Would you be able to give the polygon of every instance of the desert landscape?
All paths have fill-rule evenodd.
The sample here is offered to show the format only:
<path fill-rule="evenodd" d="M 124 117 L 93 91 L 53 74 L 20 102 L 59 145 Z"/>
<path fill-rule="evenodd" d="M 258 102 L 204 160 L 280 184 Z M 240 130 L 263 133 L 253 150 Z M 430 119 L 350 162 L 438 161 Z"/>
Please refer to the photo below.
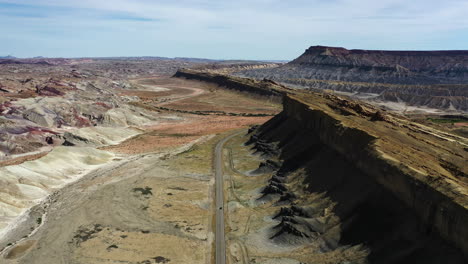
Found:
<path fill-rule="evenodd" d="M 116 0 L 108 1 L 0 0 L 0 83 L 0 264 L 419 264 L 468 264 L 468 51 L 466 46 L 468 33 L 468 2 L 456 0 L 374 1 L 287 1 L 268 0 L 208 1 Z"/>
<path fill-rule="evenodd" d="M 463 113 L 454 124 L 439 120 L 449 120 L 453 116 L 431 114 L 391 112 L 375 104 L 358 101 L 330 92 L 317 92 L 294 88 L 267 79 L 257 80 L 235 77 L 241 72 L 282 67 L 278 64 L 226 62 L 188 62 L 184 60 L 83 60 L 57 61 L 50 59 L 46 64 L 28 61 L 2 64 L 2 132 L 0 245 L 2 263 L 218 263 L 397 263 L 403 261 L 433 263 L 464 263 L 466 206 L 466 151 L 468 144 Z M 451 218 L 436 215 L 441 202 Z M 416 199 L 433 201 L 429 207 Z M 403 242 L 411 246 L 398 249 Z"/>
<path fill-rule="evenodd" d="M 73 263 L 117 263 L 121 261 L 136 263 L 207 263 L 211 258 L 213 238 L 211 217 L 214 179 L 211 175 L 212 146 L 226 133 L 264 122 L 280 111 L 280 105 L 267 99 L 254 98 L 207 83 L 170 78 L 175 69 L 164 65 L 186 65 L 180 61 L 150 62 L 157 66 L 148 71 L 139 70 L 138 62 L 134 62 L 132 73 L 121 73 L 120 61 L 82 61 L 57 65 L 53 67 L 27 63 L 28 70 L 12 79 L 10 64 L 4 64 L 8 77 L 2 78 L 3 92 L 2 133 L 4 137 L 2 150 L 1 233 L 2 263 Z M 99 68 L 113 69 L 104 76 L 100 75 Z M 183 255 L 177 250 L 180 245 L 189 249 Z M 153 76 L 156 67 L 165 67 Z M 53 69 L 56 78 L 48 77 Z M 41 94 L 42 87 L 50 93 Z M 161 245 L 156 254 L 155 245 Z"/>

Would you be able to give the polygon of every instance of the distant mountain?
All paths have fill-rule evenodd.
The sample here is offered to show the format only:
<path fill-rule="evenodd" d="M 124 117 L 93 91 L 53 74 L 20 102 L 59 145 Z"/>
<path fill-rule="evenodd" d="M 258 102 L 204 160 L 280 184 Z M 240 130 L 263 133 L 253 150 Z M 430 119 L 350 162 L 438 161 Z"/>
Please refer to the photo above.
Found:
<path fill-rule="evenodd" d="M 283 77 L 322 80 L 333 80 L 359 82 L 368 82 L 402 84 L 453 84 L 468 83 L 468 50 L 442 51 L 394 51 L 372 50 L 349 50 L 344 48 L 321 46 L 312 46 L 296 59 L 266 74 L 269 75 L 277 75 Z"/>
<path fill-rule="evenodd" d="M 88 63 L 94 61 L 91 59 L 77 59 L 57 58 L 30 58 L 26 59 L 4 59 L 0 60 L 0 64 L 31 64 L 47 66 L 62 65 L 71 65 L 81 63 Z"/>
<path fill-rule="evenodd" d="M 288 64 L 288 67 L 296 67 L 306 71 L 309 76 L 319 79 L 324 79 L 350 81 L 369 81 L 385 83 L 420 84 L 453 83 L 468 83 L 468 50 L 440 51 L 394 51 L 372 50 L 348 50 L 344 48 L 329 47 L 323 46 L 313 46 L 308 49 L 299 57 Z"/>
<path fill-rule="evenodd" d="M 9 55 L 7 56 L 0 56 L 0 59 L 16 59 L 16 57 Z"/>
<path fill-rule="evenodd" d="M 275 68 L 255 69 L 238 72 L 236 75 L 260 79 L 266 78 L 298 87 L 314 89 L 325 89 L 346 92 L 356 96 L 363 96 L 367 99 L 396 102 L 404 102 L 410 105 L 450 110 L 457 110 L 468 111 L 468 50 L 438 51 L 394 51 L 372 50 L 349 50 L 344 48 L 321 46 L 312 46 L 296 59 L 286 64 Z"/>

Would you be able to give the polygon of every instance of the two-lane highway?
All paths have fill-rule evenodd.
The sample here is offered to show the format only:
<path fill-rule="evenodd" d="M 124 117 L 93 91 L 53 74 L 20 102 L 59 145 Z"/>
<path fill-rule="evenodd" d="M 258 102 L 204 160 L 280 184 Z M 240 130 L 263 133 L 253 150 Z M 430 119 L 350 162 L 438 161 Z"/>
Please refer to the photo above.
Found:
<path fill-rule="evenodd" d="M 225 138 L 218 142 L 215 148 L 214 160 L 215 180 L 215 188 L 216 196 L 215 200 L 216 212 L 216 217 L 215 248 L 215 254 L 216 264 L 226 264 L 226 245 L 225 236 L 224 213 L 224 190 L 223 159 L 223 147 L 226 142 L 235 136 L 243 132 L 239 132 Z"/>

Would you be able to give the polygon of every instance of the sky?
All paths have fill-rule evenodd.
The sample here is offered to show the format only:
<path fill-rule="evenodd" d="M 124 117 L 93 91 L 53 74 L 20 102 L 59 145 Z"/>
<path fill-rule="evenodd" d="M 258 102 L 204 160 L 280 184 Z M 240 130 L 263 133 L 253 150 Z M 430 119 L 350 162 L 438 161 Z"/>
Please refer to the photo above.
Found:
<path fill-rule="evenodd" d="M 309 46 L 322 45 L 361 49 L 414 50 L 429 50 L 468 49 L 468 0 L 251 0 L 56 0 L 0 0 L 0 56 L 11 55 L 19 57 L 90 57 L 135 56 L 190 57 L 220 59 L 289 60 L 299 56 Z"/>

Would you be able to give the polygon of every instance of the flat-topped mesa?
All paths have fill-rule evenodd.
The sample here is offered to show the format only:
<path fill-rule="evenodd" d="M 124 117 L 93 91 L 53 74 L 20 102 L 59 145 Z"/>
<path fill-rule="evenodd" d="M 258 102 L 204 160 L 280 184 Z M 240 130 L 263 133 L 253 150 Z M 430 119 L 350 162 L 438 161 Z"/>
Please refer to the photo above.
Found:
<path fill-rule="evenodd" d="M 348 49 L 341 47 L 336 47 L 316 45 L 317 46 L 312 46 L 307 49 L 304 54 L 311 54 L 325 52 L 330 55 L 335 55 L 364 54 L 386 54 L 394 56 L 456 56 L 468 56 L 468 50 L 431 50 L 425 51 L 403 50 L 376 50 L 354 49 Z"/>
<path fill-rule="evenodd" d="M 327 55 L 345 55 L 349 54 L 350 50 L 347 49 L 342 47 L 335 47 L 316 45 L 318 46 L 312 46 L 305 50 L 304 54 L 302 55 L 318 55 L 322 54 Z"/>
<path fill-rule="evenodd" d="M 260 80 L 265 78 L 296 87 L 315 90 L 334 90 L 347 93 L 358 98 L 364 99 L 378 103 L 384 102 L 386 107 L 398 111 L 406 108 L 405 104 L 411 106 L 462 112 L 468 111 L 468 50 L 424 51 L 397 51 L 348 49 L 340 47 L 312 46 L 296 59 L 279 67 L 248 70 L 236 72 L 236 76 L 248 77 Z"/>
<path fill-rule="evenodd" d="M 397 51 L 349 49 L 338 47 L 313 46 L 308 49 L 299 57 L 286 65 L 286 67 L 306 67 L 300 70 L 302 77 L 307 77 L 311 79 L 352 81 L 371 81 L 389 83 L 422 84 L 435 84 L 439 83 L 456 84 L 468 84 L 468 50 L 428 51 Z"/>

